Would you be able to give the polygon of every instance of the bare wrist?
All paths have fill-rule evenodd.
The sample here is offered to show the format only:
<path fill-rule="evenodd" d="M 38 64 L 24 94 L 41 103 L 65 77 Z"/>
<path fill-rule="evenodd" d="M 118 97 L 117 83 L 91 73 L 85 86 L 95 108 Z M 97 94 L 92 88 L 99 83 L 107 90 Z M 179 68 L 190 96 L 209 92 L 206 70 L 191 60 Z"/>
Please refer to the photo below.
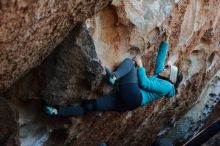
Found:
<path fill-rule="evenodd" d="M 137 66 L 142 67 L 143 67 L 143 64 L 142 63 Z"/>

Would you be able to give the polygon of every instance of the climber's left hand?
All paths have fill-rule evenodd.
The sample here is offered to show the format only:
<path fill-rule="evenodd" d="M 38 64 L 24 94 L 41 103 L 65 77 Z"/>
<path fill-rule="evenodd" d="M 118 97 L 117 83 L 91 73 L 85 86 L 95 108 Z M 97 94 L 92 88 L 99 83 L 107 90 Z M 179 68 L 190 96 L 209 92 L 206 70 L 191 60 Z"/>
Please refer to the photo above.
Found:
<path fill-rule="evenodd" d="M 138 67 L 143 67 L 143 63 L 142 62 L 141 57 L 142 56 L 138 55 L 134 58 L 134 60 L 136 63 Z"/>

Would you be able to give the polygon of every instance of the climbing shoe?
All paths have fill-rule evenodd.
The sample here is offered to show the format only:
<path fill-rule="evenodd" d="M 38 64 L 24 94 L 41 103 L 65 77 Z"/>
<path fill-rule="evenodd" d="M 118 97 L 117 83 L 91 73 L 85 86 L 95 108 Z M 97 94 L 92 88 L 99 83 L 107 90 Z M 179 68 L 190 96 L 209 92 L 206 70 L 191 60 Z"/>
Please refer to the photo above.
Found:
<path fill-rule="evenodd" d="M 57 115 L 58 115 L 58 110 L 55 108 L 51 106 L 46 106 L 45 105 L 44 110 L 47 114 L 52 116 Z"/>
<path fill-rule="evenodd" d="M 110 71 L 106 66 L 105 68 L 108 81 L 109 84 L 113 86 L 114 85 L 116 81 L 116 76 L 112 73 L 114 72 Z"/>

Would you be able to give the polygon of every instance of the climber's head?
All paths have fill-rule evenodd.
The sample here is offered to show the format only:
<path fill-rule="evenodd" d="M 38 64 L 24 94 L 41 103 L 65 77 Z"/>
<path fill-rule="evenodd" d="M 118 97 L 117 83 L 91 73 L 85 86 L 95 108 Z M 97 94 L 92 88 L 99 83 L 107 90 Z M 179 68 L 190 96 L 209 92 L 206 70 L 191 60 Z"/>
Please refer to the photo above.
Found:
<path fill-rule="evenodd" d="M 175 88 L 179 88 L 178 87 L 183 78 L 181 71 L 175 66 L 173 65 L 166 65 L 163 72 L 162 71 L 159 75 L 165 78 L 166 78 L 174 84 Z"/>

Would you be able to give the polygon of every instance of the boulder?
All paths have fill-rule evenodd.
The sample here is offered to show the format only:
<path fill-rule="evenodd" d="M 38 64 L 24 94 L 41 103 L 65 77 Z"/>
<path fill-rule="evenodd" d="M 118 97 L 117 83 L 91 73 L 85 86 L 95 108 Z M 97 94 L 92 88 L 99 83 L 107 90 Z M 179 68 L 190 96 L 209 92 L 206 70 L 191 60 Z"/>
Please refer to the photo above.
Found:
<path fill-rule="evenodd" d="M 1 131 L 0 138 L 0 142 L 2 146 L 18 146 L 20 145 L 19 138 L 19 131 L 18 118 L 18 114 L 16 110 L 2 97 L 0 97 L 0 131 Z"/>
<path fill-rule="evenodd" d="M 103 8 L 109 3 L 109 0 L 106 1 L 102 0 L 85 0 L 77 1 L 73 0 L 63 1 L 46 1 L 42 0 L 38 1 L 30 0 L 32 1 L 20 0 L 3 0 L 0 4 L 1 5 L 0 16 L 1 21 L 0 32 L 0 61 L 0 92 L 2 93 L 9 87 L 18 79 L 37 65 L 39 65 L 51 52 L 64 38 L 75 25 L 78 22 L 84 22 L 86 18 L 90 17 L 101 10 Z"/>
<path fill-rule="evenodd" d="M 97 90 L 100 83 L 103 78 L 104 71 L 100 61 L 97 56 L 94 44 L 89 32 L 86 27 L 79 24 L 69 34 L 55 50 L 43 63 L 41 66 L 41 69 L 44 73 L 45 83 L 45 87 L 42 92 L 44 99 L 47 103 L 55 105 L 70 104 L 83 99 L 95 98 L 90 96 Z"/>
<path fill-rule="evenodd" d="M 98 145 L 103 142 L 109 145 L 149 145 L 156 137 L 165 133 L 175 125 L 178 120 L 189 112 L 193 121 L 188 121 L 189 125 L 185 128 L 183 123 L 182 125 L 185 131 L 178 138 L 186 140 L 199 130 L 211 112 L 217 104 L 219 95 L 219 83 L 220 55 L 219 51 L 220 45 L 219 41 L 220 35 L 220 14 L 218 10 L 220 9 L 220 2 L 216 0 L 211 1 L 203 0 L 199 1 L 195 0 L 181 0 L 177 1 L 171 0 L 166 3 L 161 0 L 157 1 L 144 1 L 120 0 L 113 3 L 91 18 L 86 20 L 85 26 L 80 24 L 73 30 L 68 35 L 43 63 L 14 85 L 6 93 L 7 97 L 14 96 L 19 93 L 19 99 L 24 99 L 24 95 L 31 95 L 37 99 L 42 99 L 48 103 L 70 105 L 80 100 L 95 98 L 99 95 L 103 94 L 104 84 L 102 83 L 103 75 L 103 66 L 107 66 L 113 70 L 125 57 L 132 57 L 138 51 L 142 54 L 142 58 L 148 75 L 152 74 L 154 68 L 156 56 L 159 44 L 162 40 L 162 25 L 168 25 L 171 29 L 171 37 L 169 43 L 169 50 L 167 62 L 177 65 L 181 70 L 184 76 L 183 80 L 179 88 L 179 94 L 170 99 L 163 98 L 148 105 L 129 112 L 122 113 L 104 112 L 106 113 L 94 112 L 90 113 L 85 116 L 76 118 L 70 118 L 71 122 L 70 126 L 64 130 L 67 135 L 64 141 L 65 145 Z M 30 90 L 25 90 L 31 83 L 32 80 L 35 87 Z M 187 128 L 195 125 L 200 124 L 196 129 Z M 206 102 L 207 100 L 214 100 L 207 103 L 211 107 L 206 108 Z M 138 47 L 139 50 L 132 50 L 133 47 Z M 187 132 L 190 136 L 185 138 Z M 191 113 L 189 109 L 194 109 Z M 173 133 L 178 137 L 178 133 Z M 192 113 L 196 111 L 197 115 Z"/>

